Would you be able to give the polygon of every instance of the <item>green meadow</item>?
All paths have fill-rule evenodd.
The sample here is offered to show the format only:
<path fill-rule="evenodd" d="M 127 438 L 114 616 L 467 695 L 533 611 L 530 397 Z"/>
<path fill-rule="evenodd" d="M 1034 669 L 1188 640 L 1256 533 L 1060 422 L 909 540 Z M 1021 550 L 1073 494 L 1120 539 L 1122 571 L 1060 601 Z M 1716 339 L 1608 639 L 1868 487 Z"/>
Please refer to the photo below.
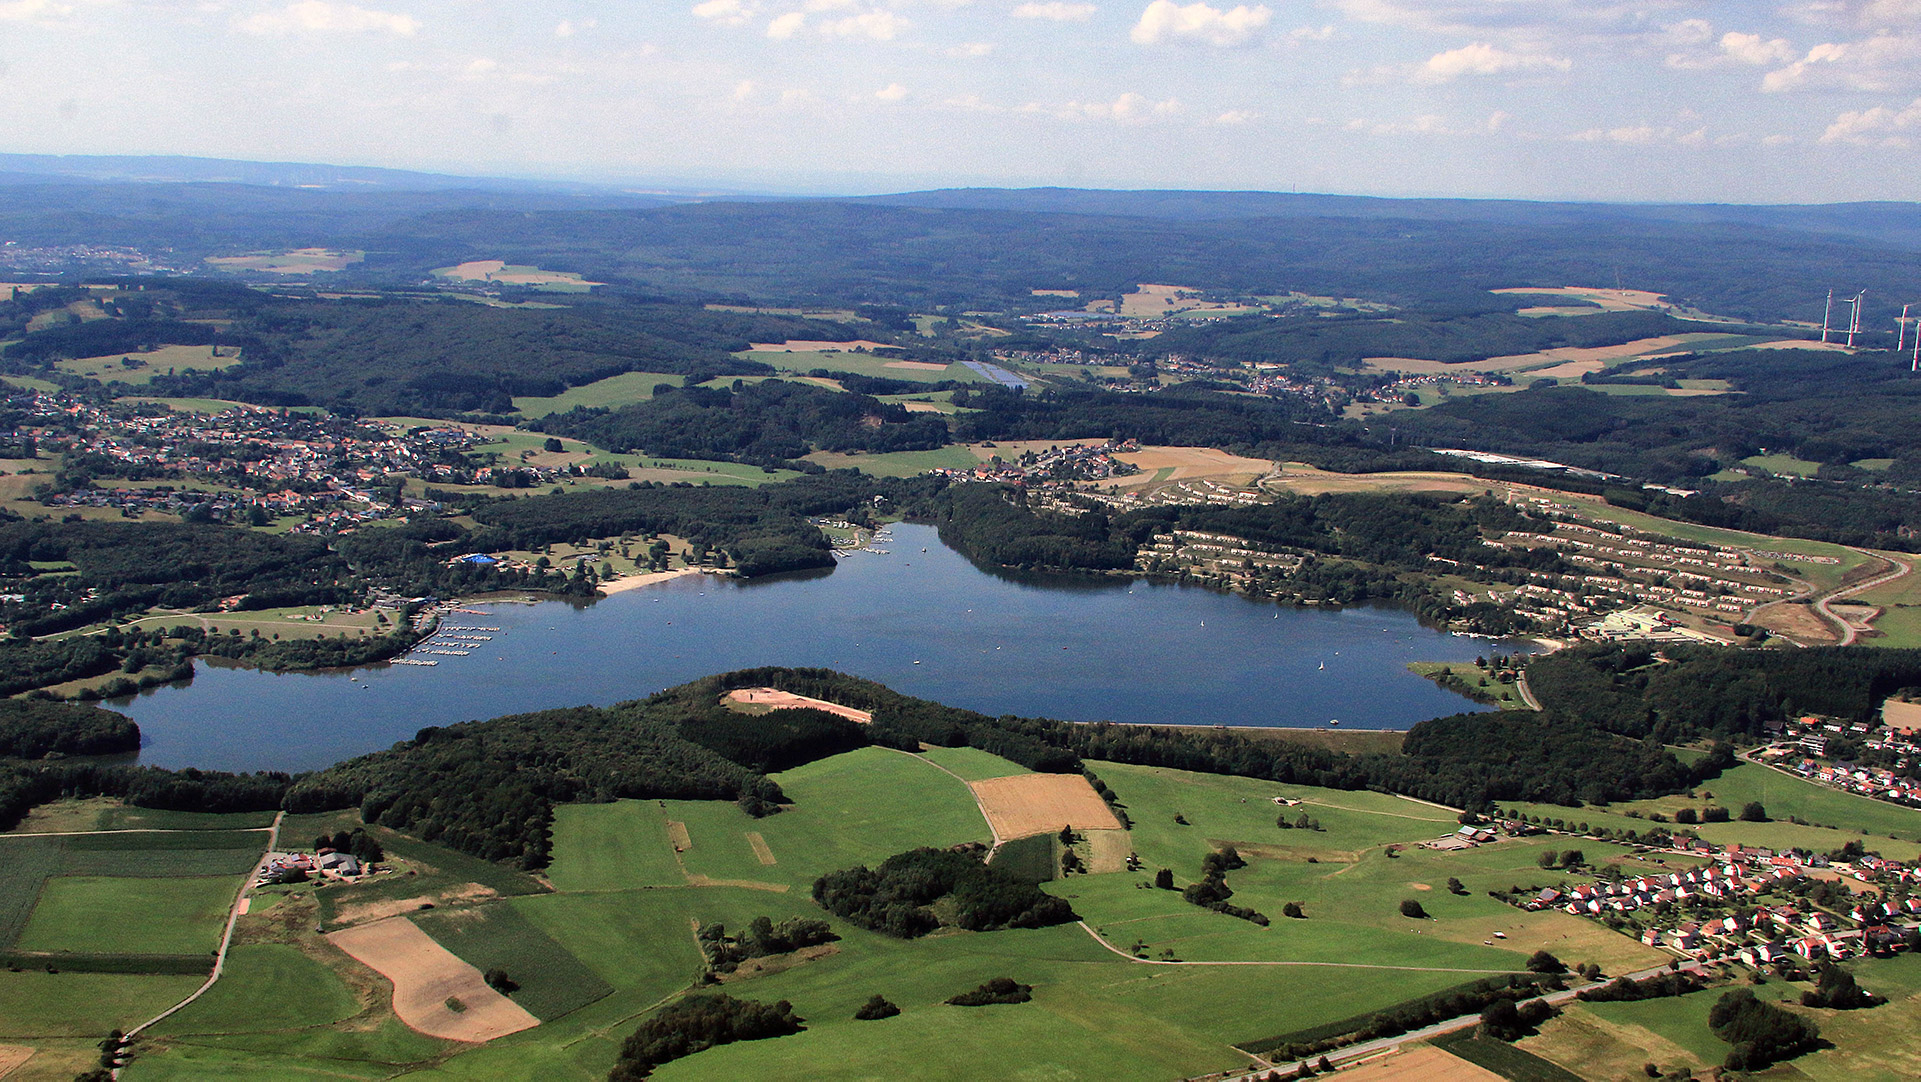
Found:
<path fill-rule="evenodd" d="M 521 396 L 513 398 L 514 408 L 525 417 L 538 418 L 582 407 L 611 409 L 651 399 L 659 386 L 681 386 L 682 376 L 643 372 L 627 372 L 590 383 L 569 388 L 558 395 L 549 397 Z"/>
<path fill-rule="evenodd" d="M 939 1064 L 941 1077 L 1166 1079 L 1247 1065 L 1234 1045 L 1352 1017 L 1492 974 L 1518 971 L 1537 947 L 1619 970 L 1650 961 L 1645 947 L 1565 914 L 1525 914 L 1486 897 L 1487 889 L 1538 879 L 1541 838 L 1446 854 L 1418 847 L 1455 829 L 1452 811 L 1406 799 L 1108 763 L 1090 763 L 1132 815 L 1141 872 L 1072 877 L 1047 884 L 1086 920 L 1044 929 L 973 933 L 952 930 L 905 942 L 830 919 L 839 940 L 805 957 L 774 958 L 722 978 L 725 992 L 762 1001 L 788 999 L 807 1024 L 801 1035 L 725 1046 L 660 1068 L 664 1081 L 762 1074 L 807 1079 L 902 1078 Z M 218 992 L 171 1021 L 126 1076 L 133 1079 L 243 1078 L 271 1055 L 277 1077 L 599 1080 L 640 1018 L 696 986 L 704 963 L 694 932 L 713 922 L 741 930 L 756 918 L 822 917 L 809 892 L 818 875 L 916 847 L 988 841 L 988 828 L 965 781 L 1025 773 L 1019 766 L 975 749 L 931 749 L 924 757 L 872 746 L 774 775 L 792 802 L 781 813 L 755 820 L 731 802 L 636 800 L 562 807 L 554 823 L 553 863 L 537 879 L 374 827 L 401 872 L 383 883 L 295 892 L 241 921 L 243 947 Z M 384 985 L 323 974 L 328 948 L 307 924 L 358 900 L 405 900 L 464 883 L 483 887 L 411 916 L 431 936 L 478 968 L 504 967 L 541 1025 L 476 1048 L 409 1035 L 386 1010 Z M 1150 883 L 1162 866 L 1189 883 L 1207 852 L 1231 843 L 1250 863 L 1228 874 L 1235 901 L 1271 915 L 1269 928 L 1199 908 Z M 974 1009 L 946 1006 L 944 999 L 1002 975 L 1036 986 L 1032 1003 Z M 350 813 L 289 818 L 294 839 L 351 823 Z M 858 1023 L 853 1010 L 877 992 L 903 1008 L 898 1018 Z M 1419 897 L 1431 917 L 1413 921 L 1398 913 L 1402 897 Z M 1279 815 L 1318 819 L 1320 830 L 1278 828 Z M 249 1009 L 279 985 L 298 985 L 267 1008 Z M 1280 916 L 1288 900 L 1305 905 L 1305 920 Z M 1590 860 L 1625 852 L 1589 842 Z M 1449 894 L 1447 877 L 1461 878 L 1465 894 Z"/>

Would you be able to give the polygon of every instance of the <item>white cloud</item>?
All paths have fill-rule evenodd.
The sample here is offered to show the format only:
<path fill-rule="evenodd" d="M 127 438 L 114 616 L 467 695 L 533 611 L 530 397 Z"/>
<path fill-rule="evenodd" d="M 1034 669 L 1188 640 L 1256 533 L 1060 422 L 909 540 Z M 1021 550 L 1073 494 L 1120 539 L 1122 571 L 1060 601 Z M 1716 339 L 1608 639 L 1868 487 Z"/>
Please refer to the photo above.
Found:
<path fill-rule="evenodd" d="M 1883 32 L 1859 41 L 1818 44 L 1799 60 L 1767 74 L 1762 80 L 1762 90 L 1770 92 L 1784 92 L 1805 89 L 1842 89 L 1858 91 L 1883 92 L 1921 84 L 1921 34 L 1898 34 Z"/>
<path fill-rule="evenodd" d="M 752 80 L 742 80 L 734 86 L 732 93 L 733 100 L 737 102 L 745 102 L 752 99 L 757 89 L 757 84 Z"/>
<path fill-rule="evenodd" d="M 1289 32 L 1286 37 L 1287 44 L 1294 45 L 1306 42 L 1326 41 L 1333 38 L 1336 31 L 1334 26 L 1330 24 L 1319 27 L 1302 27 Z"/>
<path fill-rule="evenodd" d="M 944 55 L 955 58 L 970 59 L 985 57 L 993 52 L 993 44 L 983 42 L 968 42 L 952 46 L 944 50 Z"/>
<path fill-rule="evenodd" d="M 1921 97 L 1904 108 L 1897 110 L 1879 106 L 1866 110 L 1844 112 L 1831 123 L 1820 138 L 1821 143 L 1848 143 L 1858 145 L 1876 145 L 1894 148 L 1906 148 L 1914 145 L 1909 133 L 1921 134 Z"/>
<path fill-rule="evenodd" d="M 1728 32 L 1722 36 L 1719 44 L 1723 53 L 1742 63 L 1758 66 L 1788 62 L 1795 58 L 1795 49 L 1786 39 L 1763 40 L 1761 35 L 1735 32 Z"/>
<path fill-rule="evenodd" d="M 1071 3 L 1060 0 L 1048 0 L 1048 2 L 1033 2 L 1023 3 L 1014 8 L 1010 14 L 1015 18 L 1055 21 L 1060 22 L 1088 20 L 1099 9 L 1093 3 Z"/>
<path fill-rule="evenodd" d="M 878 41 L 892 41 L 908 24 L 907 20 L 888 10 L 871 10 L 824 23 L 820 27 L 822 33 L 831 36 L 855 38 L 865 38 Z"/>
<path fill-rule="evenodd" d="M 595 29 L 598 24 L 597 20 L 589 18 L 576 22 L 569 20 L 564 20 L 557 24 L 554 31 L 555 37 L 568 38 L 575 36 L 580 31 Z"/>
<path fill-rule="evenodd" d="M 1239 5 L 1227 10 L 1217 9 L 1202 1 L 1183 6 L 1169 0 L 1152 0 L 1129 35 L 1137 44 L 1150 45 L 1166 42 L 1181 43 L 1200 43 L 1224 47 L 1246 44 L 1262 31 L 1271 20 L 1271 10 L 1263 4 L 1253 7 Z"/>
<path fill-rule="evenodd" d="M 715 21 L 727 25 L 743 25 L 754 17 L 758 12 L 760 6 L 745 4 L 740 0 L 705 0 L 691 8 L 691 13 L 699 18 Z"/>
<path fill-rule="evenodd" d="M 1260 118 L 1261 114 L 1246 110 L 1230 110 L 1216 117 L 1214 123 L 1221 125 L 1236 126 L 1250 123 Z"/>
<path fill-rule="evenodd" d="M 401 36 L 413 36 L 422 24 L 410 15 L 366 9 L 355 5 L 330 3 L 325 0 L 300 0 L 278 11 L 258 13 L 240 22 L 238 27 L 242 32 L 259 35 L 279 35 L 300 32 L 386 32 Z"/>
<path fill-rule="evenodd" d="M 804 12 L 788 12 L 776 17 L 769 22 L 765 32 L 767 37 L 776 40 L 785 40 L 791 38 L 800 31 L 805 22 L 806 16 Z"/>
<path fill-rule="evenodd" d="M 1056 106 L 1032 103 L 1021 106 L 1018 111 L 1023 113 L 1049 115 L 1062 119 L 1105 119 L 1125 123 L 1143 123 L 1156 118 L 1164 118 L 1178 115 L 1183 108 L 1178 100 L 1172 98 L 1157 102 L 1135 92 L 1126 92 L 1109 102 L 1083 102 L 1075 101 Z"/>
<path fill-rule="evenodd" d="M 0 22 L 40 22 L 65 18 L 73 13 L 74 8 L 71 4 L 57 3 L 52 0 L 7 0 L 0 3 Z"/>
<path fill-rule="evenodd" d="M 904 100 L 908 95 L 907 89 L 896 81 L 875 92 L 874 97 L 884 102 L 898 102 Z"/>
<path fill-rule="evenodd" d="M 1657 126 L 1645 123 L 1637 125 L 1589 129 L 1571 134 L 1566 137 L 1569 141 L 1595 143 L 1606 142 L 1634 146 L 1647 146 L 1657 144 L 1670 144 L 1693 148 L 1709 145 L 1710 137 L 1705 126 L 1678 128 L 1671 125 Z M 1726 136 L 1713 141 L 1719 143 L 1730 142 Z"/>
<path fill-rule="evenodd" d="M 1573 65 L 1568 59 L 1540 53 L 1510 51 L 1485 42 L 1479 42 L 1437 54 L 1422 64 L 1415 74 L 1416 81 L 1425 82 L 1446 82 L 1464 76 L 1483 76 L 1532 71 L 1568 71 Z"/>

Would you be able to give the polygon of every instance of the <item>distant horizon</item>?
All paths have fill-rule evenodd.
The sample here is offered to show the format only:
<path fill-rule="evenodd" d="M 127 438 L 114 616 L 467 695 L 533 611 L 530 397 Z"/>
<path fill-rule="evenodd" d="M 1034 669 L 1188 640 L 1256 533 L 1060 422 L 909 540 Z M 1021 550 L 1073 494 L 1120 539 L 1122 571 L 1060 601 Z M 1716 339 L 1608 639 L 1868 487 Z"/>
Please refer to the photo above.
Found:
<path fill-rule="evenodd" d="M 1921 200 L 1921 4 L 1913 0 L 1656 0 L 1595 4 L 1577 0 L 679 0 L 663 5 L 509 4 L 502 0 L 172 0 L 140 4 L 0 0 L 0 80 L 9 95 L 9 148 L 22 153 L 176 155 L 259 161 L 364 161 L 425 172 L 565 178 L 666 178 L 803 194 L 978 186 L 1322 192 L 1372 196 L 1623 203 L 1768 205 Z"/>
<path fill-rule="evenodd" d="M 143 176 L 100 175 L 83 171 L 34 170 L 23 172 L 8 167 L 12 158 L 34 158 L 81 162 L 132 161 L 170 161 L 274 168 L 385 172 L 436 180 L 508 183 L 549 191 L 581 186 L 613 194 L 698 199 L 744 196 L 759 199 L 856 199 L 956 191 L 1015 192 L 1053 190 L 1070 192 L 1236 194 L 1393 201 L 1425 201 L 1622 206 L 1728 206 L 1761 207 L 1830 206 L 1864 203 L 1921 204 L 1921 199 L 1842 199 L 1804 202 L 1723 200 L 1613 199 L 1567 195 L 1520 196 L 1409 191 L 1352 191 L 1204 186 L 1152 187 L 1091 183 L 1072 184 L 1013 180 L 999 182 L 986 178 L 959 178 L 950 183 L 876 177 L 831 188 L 826 177 L 786 184 L 746 177 L 631 177 L 586 173 L 552 173 L 451 166 L 435 168 L 378 163 L 230 157 L 191 154 L 47 153 L 0 150 L 0 174 L 128 183 L 230 183 L 274 187 L 299 187 L 337 192 L 355 190 L 345 185 L 269 183 L 232 177 Z M 417 190 L 451 190 L 460 185 L 426 186 Z"/>

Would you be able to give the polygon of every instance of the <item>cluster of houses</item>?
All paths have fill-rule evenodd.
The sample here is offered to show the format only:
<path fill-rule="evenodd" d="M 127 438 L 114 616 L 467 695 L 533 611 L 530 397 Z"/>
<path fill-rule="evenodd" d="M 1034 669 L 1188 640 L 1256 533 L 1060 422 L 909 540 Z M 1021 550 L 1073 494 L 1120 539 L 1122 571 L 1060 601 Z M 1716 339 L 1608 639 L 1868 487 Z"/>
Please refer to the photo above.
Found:
<path fill-rule="evenodd" d="M 1666 926 L 1650 923 L 1639 937 L 1645 945 L 1669 949 L 1687 958 L 1736 957 L 1750 965 L 1768 965 L 1792 956 L 1810 960 L 1841 959 L 1896 949 L 1907 943 L 1913 927 L 1894 924 L 1896 920 L 1921 918 L 1921 898 L 1909 897 L 1896 902 L 1867 898 L 1856 901 L 1843 917 L 1824 910 L 1765 904 L 1747 910 L 1745 903 L 1821 869 L 1858 878 L 1875 877 L 1900 883 L 1921 883 L 1921 871 L 1871 856 L 1846 864 L 1734 844 L 1721 850 L 1697 839 L 1676 839 L 1675 850 L 1713 855 L 1719 861 L 1705 867 L 1560 888 L 1548 887 L 1520 905 L 1531 911 L 1557 909 L 1573 915 L 1600 918 L 1677 905 L 1694 910 L 1720 902 L 1742 910 Z"/>
<path fill-rule="evenodd" d="M 1125 440 L 1093 445 L 1075 444 L 1042 451 L 1023 452 L 1014 462 L 994 460 L 969 469 L 936 469 L 928 471 L 957 482 L 1000 482 L 1018 485 L 1030 485 L 1049 482 L 1091 481 L 1140 473 L 1139 468 L 1115 456 L 1140 450 L 1139 441 Z"/>
<path fill-rule="evenodd" d="M 376 869 L 372 866 L 364 866 L 360 860 L 351 854 L 328 848 L 322 848 L 313 853 L 299 852 L 274 852 L 267 855 L 256 874 L 254 887 L 319 879 L 354 880 Z"/>

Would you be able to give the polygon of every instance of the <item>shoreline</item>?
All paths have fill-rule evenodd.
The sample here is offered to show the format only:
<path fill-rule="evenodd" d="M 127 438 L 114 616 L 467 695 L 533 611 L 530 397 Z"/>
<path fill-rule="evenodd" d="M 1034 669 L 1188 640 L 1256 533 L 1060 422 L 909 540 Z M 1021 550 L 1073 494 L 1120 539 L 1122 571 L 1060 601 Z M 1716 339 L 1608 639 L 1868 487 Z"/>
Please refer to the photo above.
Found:
<path fill-rule="evenodd" d="M 695 568 L 683 568 L 683 569 L 626 576 L 613 581 L 600 583 L 597 588 L 601 596 L 609 596 L 647 587 L 687 576 L 704 574 L 702 570 Z"/>

